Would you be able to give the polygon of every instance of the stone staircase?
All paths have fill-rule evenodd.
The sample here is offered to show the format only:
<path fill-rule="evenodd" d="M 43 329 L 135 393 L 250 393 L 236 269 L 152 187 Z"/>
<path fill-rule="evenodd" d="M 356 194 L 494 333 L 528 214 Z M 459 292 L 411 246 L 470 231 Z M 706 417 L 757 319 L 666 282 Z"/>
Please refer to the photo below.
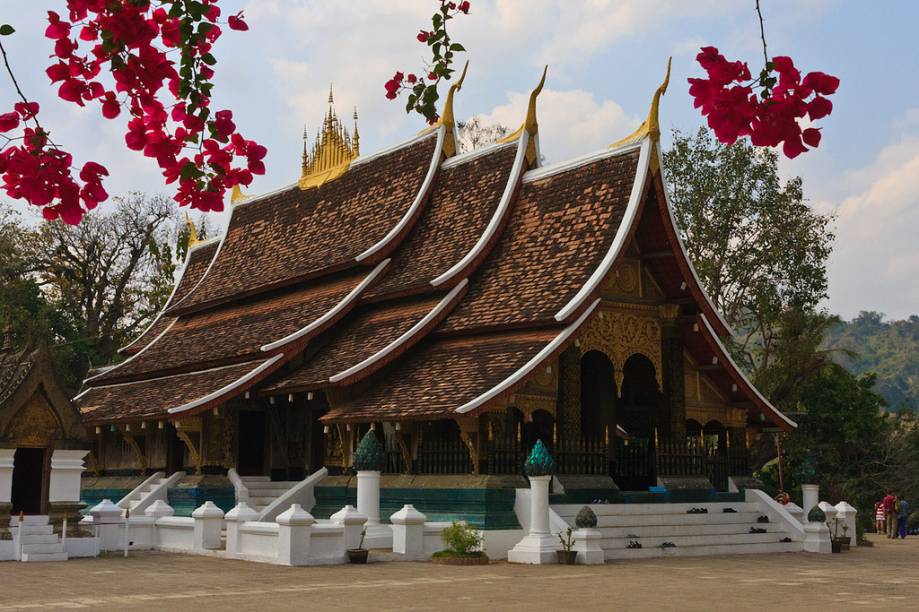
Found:
<path fill-rule="evenodd" d="M 248 490 L 248 505 L 255 510 L 260 513 L 273 502 L 282 495 L 288 491 L 294 486 L 300 483 L 300 481 L 271 481 L 269 476 L 241 476 L 240 479 Z"/>
<path fill-rule="evenodd" d="M 719 502 L 713 503 L 588 504 L 597 516 L 602 539 L 599 544 L 604 551 L 606 560 L 647 558 L 667 556 L 692 556 L 786 552 L 801 551 L 801 542 L 781 542 L 792 536 L 775 523 L 759 523 L 758 518 L 767 514 L 756 502 Z M 575 529 L 575 516 L 584 504 L 558 504 L 550 506 L 560 519 Z M 706 509 L 708 513 L 688 513 L 692 509 Z M 630 542 L 638 542 L 642 548 L 629 548 Z M 766 529 L 765 533 L 752 533 L 751 529 Z M 726 508 L 735 512 L 725 512 Z"/>
<path fill-rule="evenodd" d="M 53 527 L 49 522 L 49 517 L 45 515 L 24 516 L 22 527 L 18 525 L 18 517 L 11 519 L 11 526 L 16 525 L 21 534 L 22 542 L 22 550 L 21 561 L 26 562 L 61 561 L 66 561 L 68 557 L 63 544 L 59 536 L 53 532 Z"/>
<path fill-rule="evenodd" d="M 179 471 L 167 477 L 164 472 L 157 472 L 153 474 L 118 502 L 118 506 L 131 512 L 131 514 L 141 513 L 152 503 L 158 499 L 166 501 L 169 489 L 185 476 L 185 472 Z"/>

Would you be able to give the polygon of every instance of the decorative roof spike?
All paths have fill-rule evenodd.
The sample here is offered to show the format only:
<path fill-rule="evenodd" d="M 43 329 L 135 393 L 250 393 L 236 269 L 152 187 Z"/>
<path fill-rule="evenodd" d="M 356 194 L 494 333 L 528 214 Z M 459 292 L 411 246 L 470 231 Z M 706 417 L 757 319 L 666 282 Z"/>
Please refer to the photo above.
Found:
<path fill-rule="evenodd" d="M 301 159 L 301 175 L 306 172 L 308 165 L 309 160 L 308 143 L 308 134 L 306 125 L 304 124 L 302 140 L 303 138 L 303 147 Z"/>
<path fill-rule="evenodd" d="M 538 124 L 536 112 L 536 101 L 544 86 L 547 74 L 548 66 L 545 66 L 542 76 L 537 86 L 530 94 L 526 118 L 521 126 L 513 133 L 499 140 L 499 143 L 512 142 L 518 139 L 524 130 L 528 131 L 530 138 L 527 146 L 526 157 L 531 166 L 538 160 L 538 156 L 535 137 L 538 135 Z"/>
<path fill-rule="evenodd" d="M 185 220 L 188 230 L 188 236 L 186 244 L 186 248 L 189 249 L 199 242 L 195 225 L 191 219 L 187 211 L 185 213 Z"/>
<path fill-rule="evenodd" d="M 357 108 L 355 105 L 354 109 L 353 118 L 354 123 L 353 126 L 353 152 L 355 157 L 359 156 L 359 142 L 358 119 L 358 115 Z"/>
<path fill-rule="evenodd" d="M 299 184 L 301 189 L 317 187 L 344 174 L 348 169 L 352 160 L 358 156 L 359 152 L 356 139 L 352 140 L 351 135 L 335 113 L 333 105 L 334 99 L 330 85 L 329 100 L 329 109 L 326 115 L 310 150 L 304 137 L 304 151 Z M 356 109 L 355 111 L 355 130 L 356 128 Z"/>
<path fill-rule="evenodd" d="M 635 131 L 624 138 L 617 141 L 611 144 L 610 148 L 618 147 L 639 141 L 648 136 L 654 143 L 658 142 L 660 137 L 659 110 L 660 98 L 666 92 L 669 82 L 672 57 L 668 59 L 665 79 L 655 92 L 653 96 L 651 106 L 647 117 L 639 127 Z"/>
<path fill-rule="evenodd" d="M 457 152 L 457 146 L 455 136 L 455 130 L 456 124 L 453 103 L 455 92 L 461 90 L 468 68 L 469 63 L 467 59 L 461 75 L 459 79 L 451 85 L 448 91 L 441 116 L 438 120 L 430 129 L 436 129 L 443 125 L 446 129 L 443 147 L 443 151 L 446 157 L 453 157 Z"/>

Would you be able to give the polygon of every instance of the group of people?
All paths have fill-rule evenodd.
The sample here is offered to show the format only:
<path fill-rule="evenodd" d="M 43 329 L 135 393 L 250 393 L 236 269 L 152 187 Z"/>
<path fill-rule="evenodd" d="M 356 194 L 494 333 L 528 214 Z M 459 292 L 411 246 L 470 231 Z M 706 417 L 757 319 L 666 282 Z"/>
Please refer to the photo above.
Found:
<path fill-rule="evenodd" d="M 889 539 L 899 538 L 905 538 L 907 534 L 907 522 L 910 507 L 908 502 L 903 497 L 894 494 L 893 490 L 887 490 L 885 497 L 875 504 L 877 534 L 886 533 Z"/>

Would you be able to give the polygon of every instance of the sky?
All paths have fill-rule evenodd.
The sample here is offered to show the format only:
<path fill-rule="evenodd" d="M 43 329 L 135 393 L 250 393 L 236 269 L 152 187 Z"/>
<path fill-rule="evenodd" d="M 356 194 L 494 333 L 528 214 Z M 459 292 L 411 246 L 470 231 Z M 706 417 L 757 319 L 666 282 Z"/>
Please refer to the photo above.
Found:
<path fill-rule="evenodd" d="M 841 77 L 832 115 L 822 121 L 822 146 L 780 165 L 782 177 L 802 176 L 808 202 L 821 213 L 834 214 L 835 247 L 828 264 L 829 296 L 825 308 L 848 319 L 870 309 L 898 319 L 919 313 L 919 57 L 912 44 L 919 17 L 919 2 L 908 0 L 762 0 L 769 55 L 790 55 L 802 71 L 819 70 Z M 668 55 L 674 57 L 671 85 L 661 104 L 661 124 L 666 148 L 671 130 L 693 131 L 705 123 L 688 96 L 686 78 L 703 74 L 693 58 L 701 45 L 715 45 L 730 59 L 745 59 L 756 73 L 762 52 L 753 0 L 473 0 L 471 13 L 451 22 L 451 35 L 468 49 L 469 75 L 454 104 L 458 118 L 480 116 L 515 128 L 523 119 L 527 96 L 548 63 L 548 80 L 538 104 L 541 150 L 548 164 L 595 151 L 631 132 L 646 115 L 651 95 L 662 79 Z M 434 0 L 220 0 L 225 16 L 243 9 L 251 30 L 226 33 L 216 44 L 217 72 L 213 108 L 231 108 L 241 133 L 268 146 L 267 172 L 247 190 L 256 195 L 291 183 L 298 179 L 303 126 L 313 134 L 325 113 L 329 86 L 333 86 L 338 114 L 345 120 L 358 107 L 362 154 L 367 154 L 407 139 L 424 126 L 420 117 L 385 99 L 383 85 L 396 69 L 419 72 L 426 48 L 414 39 L 431 15 Z M 124 148 L 124 122 L 102 120 L 98 108 L 83 109 L 58 101 L 44 74 L 52 44 L 42 37 L 47 9 L 62 11 L 63 0 L 2 0 L 0 19 L 18 30 L 3 41 L 25 93 L 42 104 L 42 122 L 77 159 L 101 162 L 112 173 L 105 184 L 112 195 L 134 190 L 169 193 L 152 161 Z M 0 109 L 14 102 L 7 80 L 0 80 Z M 225 223 L 226 213 L 213 219 Z"/>

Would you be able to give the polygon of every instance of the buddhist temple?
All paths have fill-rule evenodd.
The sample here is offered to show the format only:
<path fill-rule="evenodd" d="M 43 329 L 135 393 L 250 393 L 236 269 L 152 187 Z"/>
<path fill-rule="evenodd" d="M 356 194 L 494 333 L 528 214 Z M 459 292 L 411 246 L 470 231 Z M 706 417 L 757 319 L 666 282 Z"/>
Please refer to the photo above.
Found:
<path fill-rule="evenodd" d="M 451 86 L 439 121 L 407 141 L 368 155 L 360 151 L 357 124 L 349 131 L 334 112 L 333 99 L 311 146 L 304 137 L 300 176 L 288 186 L 263 195 L 236 195 L 224 235 L 192 245 L 173 293 L 155 322 L 122 351 L 124 360 L 89 378 L 75 400 L 91 440 L 95 467 L 91 489 L 117 488 L 115 480 L 186 472 L 177 487 L 202 500 L 196 490 L 225 488 L 229 507 L 242 486 L 281 489 L 326 467 L 329 473 L 316 487 L 315 516 L 338 509 L 353 496 L 352 454 L 362 436 L 372 429 L 386 450 L 381 503 L 392 510 L 410 502 L 430 516 L 462 515 L 486 529 L 512 524 L 515 487 L 523 486 L 522 462 L 539 439 L 554 455 L 564 496 L 612 499 L 650 490 L 665 476 L 702 477 L 723 492 L 730 477 L 749 475 L 748 443 L 765 428 L 793 429 L 796 425 L 768 402 L 733 361 L 725 343 L 732 332 L 705 293 L 682 244 L 662 174 L 658 111 L 667 81 L 653 94 L 647 119 L 635 132 L 605 149 L 551 165 L 540 164 L 538 102 L 546 74 L 533 91 L 519 129 L 495 144 L 460 154 L 453 107 L 463 79 Z"/>

